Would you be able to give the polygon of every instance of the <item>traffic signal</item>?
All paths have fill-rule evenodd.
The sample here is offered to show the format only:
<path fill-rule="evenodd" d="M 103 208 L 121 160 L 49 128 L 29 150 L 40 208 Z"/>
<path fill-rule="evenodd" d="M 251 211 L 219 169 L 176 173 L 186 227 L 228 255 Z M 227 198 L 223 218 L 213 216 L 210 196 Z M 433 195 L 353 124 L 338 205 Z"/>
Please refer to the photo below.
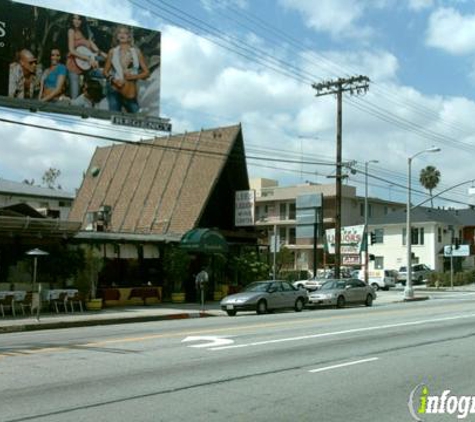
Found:
<path fill-rule="evenodd" d="M 376 244 L 376 234 L 373 232 L 371 232 L 370 235 L 370 242 L 372 246 L 375 242 Z"/>

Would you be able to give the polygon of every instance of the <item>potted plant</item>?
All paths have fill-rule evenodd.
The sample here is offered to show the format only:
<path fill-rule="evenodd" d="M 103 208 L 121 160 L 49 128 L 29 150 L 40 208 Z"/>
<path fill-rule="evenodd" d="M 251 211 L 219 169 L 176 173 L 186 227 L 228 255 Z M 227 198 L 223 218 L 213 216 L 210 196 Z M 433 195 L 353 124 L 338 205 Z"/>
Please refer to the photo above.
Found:
<path fill-rule="evenodd" d="M 97 278 L 103 264 L 102 258 L 94 255 L 93 246 L 89 246 L 85 253 L 85 264 L 83 270 L 78 274 L 77 281 L 77 285 L 79 292 L 85 303 L 86 309 L 96 311 L 102 309 L 103 302 L 102 298 L 96 298 L 97 288 Z"/>
<path fill-rule="evenodd" d="M 187 252 L 176 246 L 170 246 L 165 252 L 163 266 L 164 272 L 168 283 L 171 283 L 172 289 L 172 302 L 179 303 L 183 303 L 185 300 L 185 295 L 183 287 L 186 278 L 188 274 L 190 261 L 191 261 L 190 257 Z"/>

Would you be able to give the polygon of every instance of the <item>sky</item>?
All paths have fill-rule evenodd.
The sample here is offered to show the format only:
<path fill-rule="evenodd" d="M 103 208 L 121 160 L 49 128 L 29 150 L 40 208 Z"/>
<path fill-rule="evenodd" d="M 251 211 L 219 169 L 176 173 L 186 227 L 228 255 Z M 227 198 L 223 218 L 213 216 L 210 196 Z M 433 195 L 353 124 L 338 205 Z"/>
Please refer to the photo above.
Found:
<path fill-rule="evenodd" d="M 389 200 L 405 202 L 407 194 L 408 161 L 411 156 L 413 203 L 425 202 L 429 197 L 418 181 L 421 168 L 432 165 L 440 171 L 441 180 L 434 194 L 447 190 L 434 202 L 438 206 L 464 208 L 474 200 L 467 194 L 474 178 L 475 133 L 475 2 L 468 0 L 85 0 L 78 2 L 59 0 L 22 0 L 21 2 L 149 28 L 162 32 L 161 115 L 172 120 L 173 134 L 242 123 L 250 178 L 264 177 L 278 180 L 280 185 L 306 183 L 334 183 L 336 148 L 336 121 L 337 103 L 335 95 L 322 95 L 311 85 L 359 75 L 367 76 L 370 80 L 367 92 L 345 93 L 342 110 L 343 161 L 347 163 L 345 183 L 356 186 L 359 195 L 365 195 L 365 167 L 367 162 L 369 195 Z M 123 139 L 140 140 L 164 133 L 134 131 L 121 127 L 114 127 L 103 121 L 51 115 L 0 108 L 0 119 L 92 134 L 87 137 L 2 122 L 0 128 L 0 177 L 19 182 L 33 179 L 40 185 L 43 172 L 51 167 L 62 170 L 58 181 L 65 190 L 73 191 L 78 188 L 96 147 L 111 144 L 93 137 L 97 134 Z M 437 153 L 422 152 L 433 147 L 441 148 Z"/>

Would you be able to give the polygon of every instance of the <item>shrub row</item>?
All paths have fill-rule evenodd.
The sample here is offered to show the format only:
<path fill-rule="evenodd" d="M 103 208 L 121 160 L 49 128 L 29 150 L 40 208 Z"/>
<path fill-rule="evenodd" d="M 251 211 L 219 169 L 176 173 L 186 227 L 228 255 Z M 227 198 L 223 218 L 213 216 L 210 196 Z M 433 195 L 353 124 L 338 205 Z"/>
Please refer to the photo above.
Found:
<path fill-rule="evenodd" d="M 427 281 L 427 287 L 451 287 L 451 277 L 450 272 L 432 272 L 429 277 Z M 460 286 L 475 283 L 475 270 L 469 270 L 471 271 L 466 271 L 454 273 L 453 278 L 453 286 Z"/>

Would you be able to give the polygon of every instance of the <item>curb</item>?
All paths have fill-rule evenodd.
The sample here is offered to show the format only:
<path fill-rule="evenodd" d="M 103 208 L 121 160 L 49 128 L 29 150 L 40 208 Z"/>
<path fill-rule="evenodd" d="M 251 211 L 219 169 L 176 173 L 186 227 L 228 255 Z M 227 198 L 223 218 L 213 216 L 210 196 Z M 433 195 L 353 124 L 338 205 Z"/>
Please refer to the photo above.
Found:
<path fill-rule="evenodd" d="M 404 297 L 403 302 L 411 302 L 422 301 L 430 299 L 429 296 L 419 296 L 421 297 L 405 298 Z"/>
<path fill-rule="evenodd" d="M 218 316 L 209 313 L 197 311 L 197 312 L 172 314 L 170 315 L 138 316 L 129 318 L 119 317 L 110 318 L 72 321 L 62 321 L 46 322 L 42 321 L 38 322 L 26 322 L 25 324 L 0 327 L 0 334 L 33 331 L 53 329 L 75 328 L 82 327 L 96 326 L 120 324 L 131 323 L 150 322 L 168 320 L 199 318 L 211 317 Z"/>

